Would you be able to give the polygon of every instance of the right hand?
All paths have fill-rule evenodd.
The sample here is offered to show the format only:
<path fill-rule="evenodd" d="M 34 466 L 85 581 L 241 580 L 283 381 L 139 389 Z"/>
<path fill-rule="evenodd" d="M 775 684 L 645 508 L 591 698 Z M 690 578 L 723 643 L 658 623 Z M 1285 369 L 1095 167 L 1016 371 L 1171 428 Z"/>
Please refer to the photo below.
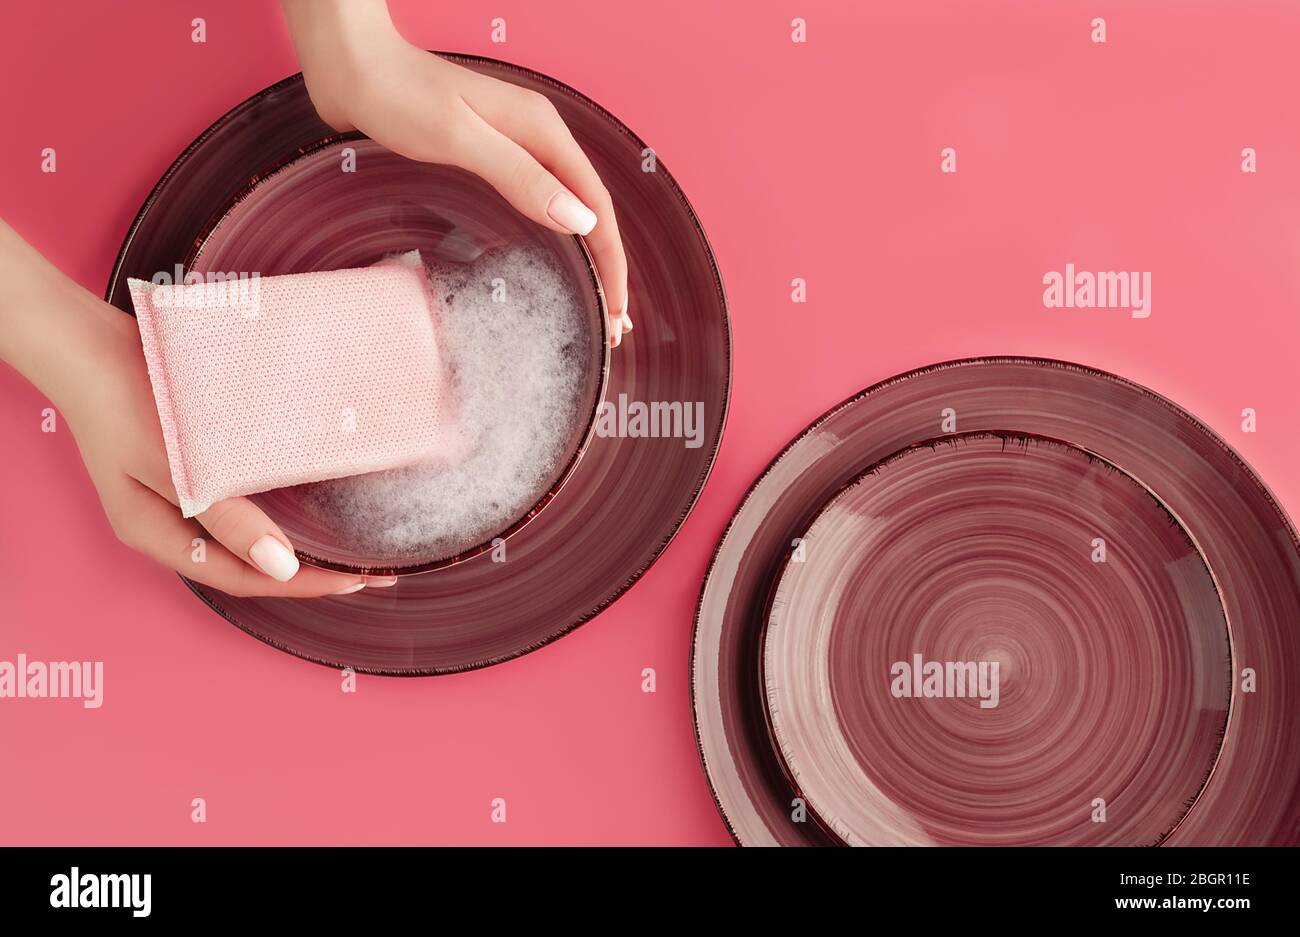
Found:
<path fill-rule="evenodd" d="M 414 160 L 453 165 L 479 175 L 524 215 L 553 231 L 584 236 L 600 276 L 608 308 L 610 344 L 617 347 L 634 326 L 628 311 L 628 266 L 610 193 L 548 96 L 479 73 L 432 54 L 406 41 L 392 24 L 384 0 L 285 0 L 284 4 L 310 96 L 321 118 L 338 131 L 358 130 L 394 152 Z"/>

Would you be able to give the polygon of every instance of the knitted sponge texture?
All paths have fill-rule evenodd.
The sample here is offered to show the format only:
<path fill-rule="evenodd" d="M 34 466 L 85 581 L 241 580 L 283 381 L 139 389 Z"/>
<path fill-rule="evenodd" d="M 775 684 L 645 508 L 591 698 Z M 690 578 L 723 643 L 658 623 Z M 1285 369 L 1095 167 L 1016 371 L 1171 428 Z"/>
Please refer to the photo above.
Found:
<path fill-rule="evenodd" d="M 164 286 L 132 278 L 129 284 L 175 487 L 184 517 L 194 516 L 221 499 L 292 485 L 398 467 L 428 457 L 438 431 L 442 380 L 431 310 L 430 287 L 417 251 L 366 268 Z"/>

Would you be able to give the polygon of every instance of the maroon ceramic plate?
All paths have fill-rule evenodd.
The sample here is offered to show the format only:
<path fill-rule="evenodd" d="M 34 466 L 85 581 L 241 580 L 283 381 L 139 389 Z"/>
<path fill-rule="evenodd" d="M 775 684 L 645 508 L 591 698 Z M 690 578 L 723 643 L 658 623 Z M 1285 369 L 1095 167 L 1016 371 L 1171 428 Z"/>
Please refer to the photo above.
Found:
<path fill-rule="evenodd" d="M 532 250 L 562 274 L 582 312 L 587 339 L 577 412 L 561 460 L 526 494 L 521 512 L 476 535 L 399 552 L 358 545 L 310 508 L 314 486 L 295 486 L 255 495 L 254 499 L 283 530 L 304 560 L 327 568 L 371 574 L 411 574 L 457 563 L 492 549 L 537 517 L 568 479 L 592 435 L 610 363 L 603 292 L 582 239 L 552 232 L 522 216 L 486 183 L 464 170 L 405 159 L 364 138 L 324 145 L 262 177 L 238 196 L 182 267 L 199 273 L 252 271 L 267 276 L 367 266 L 395 253 L 418 249 L 426 263 L 451 263 L 463 269 L 496 249 Z M 352 160 L 350 172 L 341 171 L 346 159 Z M 391 520 L 402 519 L 395 506 Z"/>
<path fill-rule="evenodd" d="M 697 405 L 702 418 L 697 439 L 595 435 L 562 491 L 542 513 L 507 542 L 503 563 L 488 552 L 452 566 L 404 578 L 393 588 L 313 600 L 235 598 L 194 583 L 189 584 L 208 604 L 240 628 L 283 650 L 331 666 L 392 675 L 438 674 L 484 666 L 531 651 L 595 616 L 637 579 L 665 549 L 695 503 L 713 462 L 726 418 L 731 368 L 730 332 L 721 280 L 704 232 L 678 186 L 659 160 L 653 172 L 642 172 L 643 142 L 605 110 L 573 90 L 543 75 L 493 60 L 449 55 L 465 66 L 549 95 L 613 195 L 628 256 L 637 329 L 612 359 L 606 397 L 629 404 L 662 402 Z M 125 241 L 108 286 L 108 300 L 129 312 L 126 277 L 149 277 L 186 260 L 235 201 L 259 179 L 302 156 L 339 141 L 315 114 L 298 75 L 265 90 L 224 116 L 183 153 L 149 196 Z M 325 207 L 306 200 L 300 209 L 328 223 Z"/>
<path fill-rule="evenodd" d="M 1192 539 L 1154 494 L 1120 469 L 1091 453 L 1047 437 L 977 433 L 953 435 L 903 450 L 877 463 L 821 509 L 781 574 L 771 600 L 763 646 L 764 685 L 773 736 L 792 783 L 818 821 L 849 845 L 1154 845 L 1169 837 L 1201 792 L 1218 753 L 1230 710 L 1232 662 L 1227 624 L 1213 576 Z"/>
<path fill-rule="evenodd" d="M 1293 844 L 1300 841 L 1300 572 L 1300 543 L 1291 524 L 1264 484 L 1223 440 L 1175 404 L 1138 384 L 1086 367 L 1043 359 L 986 357 L 931 366 L 879 383 L 821 417 L 783 451 L 752 487 L 720 540 L 697 610 L 692 666 L 697 736 L 706 773 L 724 818 L 741 844 L 838 844 L 842 840 L 807 812 L 773 743 L 763 685 L 764 614 L 780 574 L 827 501 L 873 465 L 935 436 L 987 432 L 1048 436 L 1110 462 L 1152 493 L 1197 546 L 1217 586 L 1231 641 L 1232 692 L 1229 717 L 1217 759 L 1199 795 L 1164 844 Z M 1215 687 L 1225 660 L 1198 659 L 1191 673 L 1171 674 L 1171 662 L 1213 644 L 1212 617 L 1202 609 L 1196 616 L 1184 609 L 1182 631 L 1139 629 L 1131 652 L 1144 645 L 1141 668 L 1126 673 L 1147 683 L 1166 680 L 1152 702 L 1193 729 L 1203 749 L 1206 731 L 1174 702 L 1185 698 L 1189 679 Z M 1068 675 L 1121 680 L 1126 672 L 1095 664 L 1092 653 L 1072 663 L 1042 643 L 1036 658 Z M 1165 760 L 1150 765 L 1122 747 L 1113 756 L 1191 789 L 1198 769 Z M 872 754 L 887 786 L 925 762 L 877 746 Z M 1164 819 L 1128 831 L 1123 841 L 1154 841 Z M 1109 732 L 1111 700 L 1082 715 Z M 972 838 L 972 825 L 955 815 L 946 819 L 955 839 Z M 1090 622 L 1073 622 L 1085 643 L 1106 633 Z M 1186 586 L 1203 606 L 1209 597 L 1199 572 Z M 1113 478 L 1104 485 L 1110 497 L 1131 498 L 1132 491 Z M 1132 710 L 1141 687 L 1133 686 L 1116 701 Z M 1147 509 L 1143 536 L 1154 536 L 1160 519 Z M 926 709 L 896 728 L 914 735 Z M 1107 823 L 1117 822 L 1121 797 L 1107 803 Z M 939 738 L 951 722 L 926 727 L 926 739 Z M 1060 519 L 1067 529 L 1081 522 L 1074 508 Z M 967 646 L 953 631 L 952 657 Z M 936 498 L 934 517 L 942 516 L 943 497 Z M 1021 779 L 1032 792 L 1034 772 Z M 1033 752 L 1007 744 L 1023 758 Z M 1146 718 L 1136 728 L 1154 730 Z"/>

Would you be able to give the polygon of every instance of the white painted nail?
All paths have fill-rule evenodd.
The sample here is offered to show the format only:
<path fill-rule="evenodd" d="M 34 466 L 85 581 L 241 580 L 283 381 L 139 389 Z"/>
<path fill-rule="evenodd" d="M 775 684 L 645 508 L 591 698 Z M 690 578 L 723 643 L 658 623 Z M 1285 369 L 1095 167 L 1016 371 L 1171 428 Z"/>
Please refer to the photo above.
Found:
<path fill-rule="evenodd" d="M 552 220 L 574 234 L 585 236 L 593 230 L 597 222 L 597 216 L 568 191 L 561 191 L 552 196 L 546 212 Z"/>
<path fill-rule="evenodd" d="M 396 586 L 399 577 L 393 576 L 391 577 L 379 577 L 368 579 L 365 583 L 367 587 L 374 588 L 386 588 Z"/>
<path fill-rule="evenodd" d="M 272 535 L 267 534 L 263 536 L 249 548 L 249 559 L 264 573 L 281 582 L 287 582 L 295 576 L 299 569 L 299 562 L 294 554 Z"/>
<path fill-rule="evenodd" d="M 366 587 L 366 583 L 363 581 L 337 591 L 333 595 L 345 595 L 357 592 Z"/>

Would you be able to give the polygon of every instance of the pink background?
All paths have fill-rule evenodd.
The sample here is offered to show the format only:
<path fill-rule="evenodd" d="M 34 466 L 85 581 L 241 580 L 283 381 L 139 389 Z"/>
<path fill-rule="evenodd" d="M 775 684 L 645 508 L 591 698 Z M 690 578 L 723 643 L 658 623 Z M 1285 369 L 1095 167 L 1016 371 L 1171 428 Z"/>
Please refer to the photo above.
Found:
<path fill-rule="evenodd" d="M 175 577 L 115 542 L 67 432 L 41 433 L 42 396 L 0 367 L 0 569 L 0 659 L 104 660 L 105 705 L 93 712 L 70 700 L 0 700 L 0 843 L 592 843 L 719 844 L 731 842 L 710 798 L 693 739 L 687 667 L 694 601 L 716 538 L 751 481 L 792 435 L 841 398 L 892 374 L 938 360 L 985 353 L 1041 354 L 1076 360 L 1126 375 L 1176 399 L 1235 444 L 1294 514 L 1300 510 L 1300 437 L 1295 433 L 1300 167 L 1300 9 L 1279 3 L 657 2 L 394 2 L 398 25 L 423 45 L 501 57 L 551 74 L 602 102 L 651 144 L 691 198 L 716 248 L 732 304 L 736 359 L 732 414 L 715 472 L 695 512 L 660 562 L 608 612 L 554 645 L 491 670 L 421 681 L 361 677 L 356 695 L 341 694 L 338 673 L 271 650 L 211 614 Z M 226 109 L 298 68 L 276 6 L 266 1 L 13 4 L 0 35 L 5 146 L 0 147 L 0 215 L 91 291 L 101 294 L 122 235 L 145 195 L 179 151 Z M 1152 317 L 1137 321 L 1121 310 L 1044 309 L 1041 276 L 1070 262 L 1079 269 L 1152 271 Z M 808 305 L 790 304 L 791 278 L 808 279 Z M 939 173 L 942 147 L 958 149 L 958 173 Z M 791 17 L 808 19 L 808 44 L 790 42 Z M 491 798 L 507 798 L 509 823 L 490 823 Z M 1240 172 L 1242 147 L 1257 148 L 1259 173 Z M 489 41 L 493 16 L 508 19 L 508 43 Z M 57 148 L 58 173 L 38 171 L 44 146 Z M 190 42 L 192 17 L 207 18 L 208 43 Z M 1107 18 L 1108 43 L 1090 42 L 1092 17 Z M 641 693 L 641 668 L 657 668 L 658 693 Z M 1258 433 L 1240 431 L 1241 408 L 1258 410 Z M 208 823 L 191 823 L 190 801 L 207 798 Z"/>

